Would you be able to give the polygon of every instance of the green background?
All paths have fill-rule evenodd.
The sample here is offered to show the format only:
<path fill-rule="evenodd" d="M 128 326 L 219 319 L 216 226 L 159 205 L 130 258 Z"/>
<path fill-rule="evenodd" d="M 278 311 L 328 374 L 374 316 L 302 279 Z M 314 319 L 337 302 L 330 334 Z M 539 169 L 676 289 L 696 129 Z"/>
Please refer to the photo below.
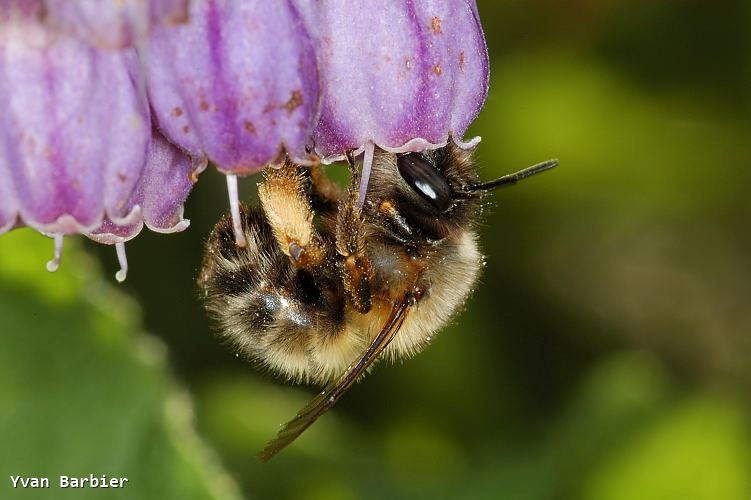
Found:
<path fill-rule="evenodd" d="M 223 176 L 207 170 L 187 203 L 190 230 L 170 237 L 146 232 L 127 245 L 132 269 L 125 284 L 114 285 L 115 250 L 68 237 L 62 270 L 50 275 L 43 268 L 52 251 L 52 241 L 24 229 L 0 237 L 0 498 L 259 498 L 306 499 L 459 498 L 533 500 L 718 500 L 751 498 L 751 237 L 749 233 L 751 166 L 751 3 L 738 1 L 656 0 L 478 1 L 491 55 L 492 82 L 486 106 L 468 134 L 483 136 L 477 155 L 482 178 L 490 179 L 554 156 L 561 159 L 560 168 L 493 195 L 479 227 L 488 261 L 480 285 L 459 317 L 418 357 L 394 366 L 383 365 L 347 394 L 335 409 L 268 465 L 260 465 L 254 455 L 311 396 L 313 389 L 292 387 L 257 373 L 211 333 L 194 288 L 203 239 L 227 207 Z M 130 477 L 125 490 L 11 490 L 9 475 L 92 474 Z M 241 182 L 242 197 L 255 201 L 256 176 Z"/>

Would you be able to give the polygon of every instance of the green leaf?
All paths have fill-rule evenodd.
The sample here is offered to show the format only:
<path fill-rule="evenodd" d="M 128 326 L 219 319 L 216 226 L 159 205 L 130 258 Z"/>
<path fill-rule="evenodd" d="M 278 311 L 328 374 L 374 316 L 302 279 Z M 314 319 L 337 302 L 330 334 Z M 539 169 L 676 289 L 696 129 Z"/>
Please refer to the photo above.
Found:
<path fill-rule="evenodd" d="M 160 343 L 138 331 L 138 308 L 103 279 L 91 258 L 80 251 L 75 237 L 66 240 L 65 259 L 59 272 L 50 275 L 43 267 L 52 249 L 51 241 L 24 229 L 0 237 L 0 457 L 0 498 L 70 498 L 187 499 L 238 498 L 237 489 L 192 428 L 192 409 L 190 401 L 172 380 L 166 367 L 164 348 Z M 122 489 L 59 489 L 59 476 L 90 477 L 88 475 L 129 478 Z M 14 489 L 9 476 L 49 477 L 49 489 Z"/>

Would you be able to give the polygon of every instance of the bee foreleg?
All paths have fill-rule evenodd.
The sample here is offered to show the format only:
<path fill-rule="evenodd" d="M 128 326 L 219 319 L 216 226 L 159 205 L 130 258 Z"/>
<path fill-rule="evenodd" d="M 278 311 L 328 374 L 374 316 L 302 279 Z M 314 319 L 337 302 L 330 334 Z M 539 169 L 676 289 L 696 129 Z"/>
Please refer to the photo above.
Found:
<path fill-rule="evenodd" d="M 367 233 L 362 210 L 357 204 L 358 188 L 354 184 L 349 193 L 348 199 L 340 204 L 336 227 L 336 246 L 337 252 L 343 259 L 341 263 L 341 277 L 347 297 L 355 309 L 361 313 L 367 313 L 371 308 L 371 284 L 373 277 L 373 266 L 366 252 Z"/>

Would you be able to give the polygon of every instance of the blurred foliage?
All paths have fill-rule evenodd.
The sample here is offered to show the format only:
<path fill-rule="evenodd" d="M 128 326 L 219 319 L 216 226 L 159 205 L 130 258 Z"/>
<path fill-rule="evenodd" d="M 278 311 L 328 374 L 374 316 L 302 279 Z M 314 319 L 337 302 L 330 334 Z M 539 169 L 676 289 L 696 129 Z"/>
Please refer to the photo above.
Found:
<path fill-rule="evenodd" d="M 137 307 L 102 281 L 96 262 L 79 252 L 71 240 L 66 257 L 67 266 L 54 275 L 39 272 L 39 261 L 43 262 L 50 247 L 30 230 L 19 230 L 0 239 L 0 316 L 3 322 L 0 337 L 0 472 L 3 478 L 1 498 L 110 498 L 137 499 L 188 498 L 239 498 L 235 485 L 215 462 L 192 428 L 192 410 L 187 396 L 173 385 L 165 368 L 162 344 L 137 332 Z M 123 489 L 58 489 L 58 476 L 82 477 L 128 477 Z M 49 477 L 50 489 L 12 489 L 10 475 L 29 477 Z"/>
<path fill-rule="evenodd" d="M 494 195 L 479 226 L 488 260 L 482 283 L 462 314 L 424 353 L 400 365 L 379 367 L 291 447 L 265 466 L 254 455 L 311 396 L 313 389 L 289 387 L 254 371 L 213 336 L 196 296 L 194 283 L 204 238 L 227 207 L 222 176 L 205 172 L 187 206 L 191 230 L 170 237 L 146 233 L 128 245 L 132 273 L 122 288 L 139 302 L 146 327 L 165 342 L 171 368 L 196 402 L 196 426 L 247 497 L 304 499 L 459 498 L 532 500 L 737 499 L 751 496 L 751 322 L 751 237 L 749 232 L 751 171 L 751 5 L 741 1 L 661 0 L 478 1 L 491 55 L 492 83 L 487 105 L 469 133 L 484 136 L 477 153 L 482 177 L 489 179 L 554 156 L 562 159 L 560 168 Z M 49 241 L 0 238 L 0 314 L 12 318 L 3 328 L 0 373 L 0 412 L 19 404 L 26 410 L 8 426 L 3 412 L 0 460 L 12 455 L 18 467 L 41 466 L 47 456 L 87 473 L 87 466 L 124 475 L 129 462 L 154 467 L 132 487 L 148 487 L 169 463 L 187 462 L 182 471 L 198 466 L 194 453 L 178 454 L 170 426 L 155 413 L 174 390 L 166 372 L 125 356 L 143 342 L 118 321 L 98 332 L 104 309 L 92 313 L 86 303 L 110 288 L 81 286 L 95 281 L 80 262 L 65 261 L 65 272 L 50 277 L 43 271 L 44 256 L 25 250 Z M 148 420 L 165 442 L 159 462 L 150 447 L 103 433 L 103 420 L 143 433 L 139 423 Z M 190 474 L 195 493 L 164 492 L 160 498 L 204 498 L 199 487 L 218 477 L 214 468 Z M 112 275 L 116 265 L 112 248 L 88 245 Z M 85 411 L 71 423 L 61 399 L 70 394 Z M 255 203 L 255 177 L 242 182 L 242 196 Z M 74 445 L 60 446 L 66 436 L 78 436 Z M 30 391 L 43 379 L 54 385 Z M 7 429 L 26 429 L 17 437 Z"/>

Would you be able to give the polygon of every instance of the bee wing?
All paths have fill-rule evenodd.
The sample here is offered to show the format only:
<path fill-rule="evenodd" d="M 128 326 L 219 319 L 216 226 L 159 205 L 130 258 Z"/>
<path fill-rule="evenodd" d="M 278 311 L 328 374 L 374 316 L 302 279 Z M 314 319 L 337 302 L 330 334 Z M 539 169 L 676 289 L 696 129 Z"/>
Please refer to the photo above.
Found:
<path fill-rule="evenodd" d="M 298 437 L 324 413 L 334 405 L 359 377 L 378 357 L 389 344 L 399 330 L 406 316 L 407 311 L 413 302 L 411 295 L 407 295 L 399 302 L 395 303 L 387 322 L 368 347 L 353 364 L 351 364 L 343 374 L 329 384 L 307 405 L 291 420 L 283 425 L 276 438 L 269 442 L 259 455 L 260 462 L 266 462 Z"/>

